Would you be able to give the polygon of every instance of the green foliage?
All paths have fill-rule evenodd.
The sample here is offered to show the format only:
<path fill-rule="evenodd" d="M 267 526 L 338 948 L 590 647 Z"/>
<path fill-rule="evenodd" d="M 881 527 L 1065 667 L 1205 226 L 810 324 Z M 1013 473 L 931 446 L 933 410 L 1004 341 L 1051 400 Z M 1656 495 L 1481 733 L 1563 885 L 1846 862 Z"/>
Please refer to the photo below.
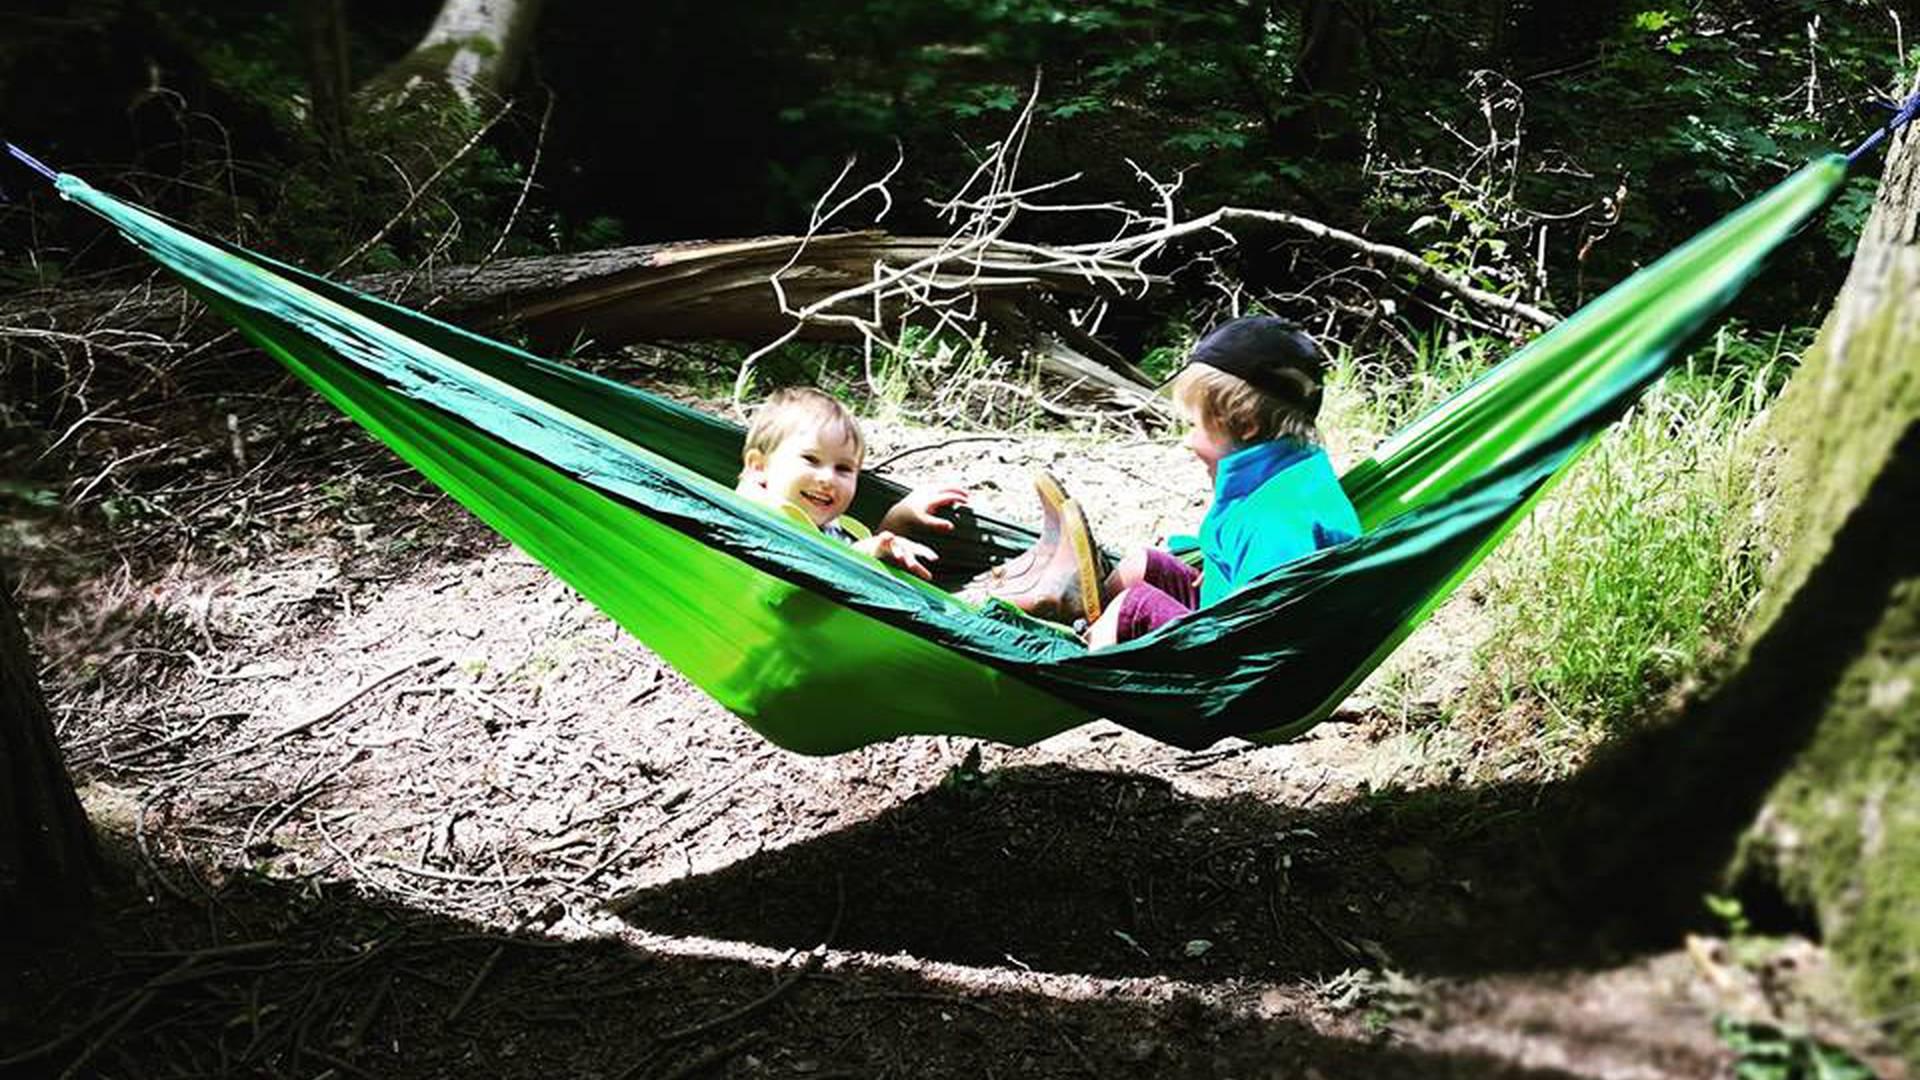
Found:
<path fill-rule="evenodd" d="M 1457 334 L 1444 326 L 1424 331 L 1409 325 L 1401 346 L 1382 354 L 1361 355 L 1337 345 L 1331 350 L 1326 403 L 1321 421 L 1323 428 L 1356 445 L 1378 441 L 1447 399 L 1513 349 L 1511 344 L 1501 339 Z"/>
<path fill-rule="evenodd" d="M 1730 937 L 1741 937 L 1751 932 L 1751 923 L 1745 914 L 1743 904 L 1735 897 L 1709 894 L 1702 898 L 1709 911 L 1724 924 Z"/>
<path fill-rule="evenodd" d="M 972 797 L 982 796 L 990 792 L 1000 782 L 1000 774 L 983 768 L 980 744 L 976 743 L 969 747 L 962 761 L 950 767 L 943 775 L 939 783 L 941 789 Z"/>
<path fill-rule="evenodd" d="M 1743 445 L 1778 381 L 1784 337 L 1766 344 L 1733 343 L 1729 332 L 1718 349 L 1703 350 L 1690 368 L 1655 386 L 1616 431 L 1610 432 L 1542 503 L 1486 567 L 1487 605 L 1498 621 L 1483 644 L 1483 699 L 1528 704 L 1546 726 L 1601 732 L 1631 725 L 1677 683 L 1700 674 L 1722 658 L 1755 594 L 1762 561 L 1751 515 L 1744 512 L 1756 482 L 1754 458 Z"/>
<path fill-rule="evenodd" d="M 1815 1039 L 1808 1033 L 1722 1015 L 1715 1018 L 1714 1029 L 1721 1042 L 1738 1055 L 1734 1070 L 1736 1080 L 1875 1080 L 1873 1071 L 1848 1052 Z"/>
<path fill-rule="evenodd" d="M 1864 176 L 1857 176 L 1850 179 L 1842 191 L 1828 207 L 1819 220 L 1820 230 L 1837 256 L 1848 259 L 1852 256 L 1862 229 L 1874 203 L 1878 188 L 1877 180 Z"/>

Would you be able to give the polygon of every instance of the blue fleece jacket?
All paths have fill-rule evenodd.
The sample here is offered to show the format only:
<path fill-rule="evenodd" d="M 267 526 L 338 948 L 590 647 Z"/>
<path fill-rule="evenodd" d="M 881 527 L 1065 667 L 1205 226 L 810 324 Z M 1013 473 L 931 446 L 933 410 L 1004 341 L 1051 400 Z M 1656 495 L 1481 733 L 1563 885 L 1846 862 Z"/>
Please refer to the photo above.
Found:
<path fill-rule="evenodd" d="M 1202 522 L 1198 539 L 1205 565 L 1200 600 L 1202 607 L 1220 601 L 1268 570 L 1359 535 L 1362 530 L 1352 505 L 1341 488 L 1324 450 L 1289 438 L 1255 443 L 1221 459 L 1216 467 L 1214 500 Z"/>

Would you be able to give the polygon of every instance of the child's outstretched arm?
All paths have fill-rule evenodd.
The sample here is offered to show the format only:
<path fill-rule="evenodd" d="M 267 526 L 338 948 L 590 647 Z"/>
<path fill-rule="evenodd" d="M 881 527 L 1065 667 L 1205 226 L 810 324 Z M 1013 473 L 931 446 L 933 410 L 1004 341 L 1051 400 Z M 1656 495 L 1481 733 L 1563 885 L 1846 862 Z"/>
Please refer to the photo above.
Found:
<path fill-rule="evenodd" d="M 932 574 L 929 564 L 938 560 L 938 555 L 927 546 L 883 530 L 851 545 L 854 550 L 905 570 L 927 580 L 931 580 Z"/>
<path fill-rule="evenodd" d="M 966 488 L 952 485 L 915 488 L 890 507 L 878 526 L 879 530 L 900 533 L 944 534 L 956 528 L 952 520 L 937 515 L 939 511 L 967 505 L 971 495 Z"/>

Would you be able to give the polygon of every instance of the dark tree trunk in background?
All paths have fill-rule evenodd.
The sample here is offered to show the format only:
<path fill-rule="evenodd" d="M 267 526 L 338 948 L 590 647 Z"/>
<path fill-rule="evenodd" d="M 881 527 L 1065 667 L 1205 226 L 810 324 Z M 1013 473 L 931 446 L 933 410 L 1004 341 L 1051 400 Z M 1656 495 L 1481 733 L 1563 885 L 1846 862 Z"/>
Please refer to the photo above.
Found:
<path fill-rule="evenodd" d="M 0 943 L 25 945 L 31 929 L 62 923 L 83 911 L 97 875 L 97 854 L 91 829 L 60 755 L 49 713 L 38 683 L 36 665 L 11 597 L 11 586 L 0 579 L 0 928 Z"/>
<path fill-rule="evenodd" d="M 1296 59 L 1293 92 L 1302 105 L 1294 118 L 1293 141 L 1303 152 L 1344 158 L 1357 157 L 1363 139 L 1358 119 L 1362 96 L 1375 77 L 1367 32 L 1375 12 L 1371 0 L 1303 0 L 1299 13 L 1300 43 Z"/>
<path fill-rule="evenodd" d="M 331 157 L 339 159 L 347 147 L 348 127 L 347 106 L 351 89 L 348 62 L 344 0 L 300 0 L 301 37 L 307 72 L 311 126 Z"/>

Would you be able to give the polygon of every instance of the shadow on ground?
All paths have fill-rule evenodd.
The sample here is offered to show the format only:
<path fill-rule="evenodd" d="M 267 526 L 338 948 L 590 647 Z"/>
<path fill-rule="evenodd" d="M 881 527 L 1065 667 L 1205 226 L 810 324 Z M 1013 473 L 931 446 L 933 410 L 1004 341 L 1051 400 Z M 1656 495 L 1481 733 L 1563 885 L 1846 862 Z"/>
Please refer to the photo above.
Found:
<path fill-rule="evenodd" d="M 347 886 L 238 881 L 195 903 L 143 899 L 138 888 L 118 888 L 96 922 L 101 938 L 83 957 L 67 956 L 56 978 L 47 966 L 11 961 L 0 999 L 0 1071 L 12 1075 L 228 1075 L 660 1077 L 713 1074 L 837 1076 L 1303 1076 L 1568 1078 L 1560 1071 L 1522 1068 L 1477 1054 L 1441 1055 L 1371 1036 L 1357 1019 L 1350 1038 L 1325 1035 L 1298 1022 L 1176 994 L 1152 1000 L 1059 996 L 1022 989 L 967 989 L 899 969 L 836 961 L 778 972 L 745 960 L 668 955 L 612 940 L 577 943 L 492 933 L 469 923 L 365 899 Z"/>
<path fill-rule="evenodd" d="M 837 946 L 956 962 L 1108 976 L 1173 975 L 1184 978 L 1327 976 L 1355 966 L 1388 965 L 1421 972 L 1509 970 L 1611 963 L 1622 945 L 1592 932 L 1538 870 L 1557 863 L 1534 849 L 1540 788 L 1517 786 L 1395 794 L 1307 811 L 1244 798 L 1198 800 L 1155 778 L 1047 767 L 998 772 L 971 784 L 933 789 L 872 820 L 814 840 L 624 897 L 614 904 L 633 924 L 652 930 L 793 947 L 817 943 L 838 914 Z M 1674 927 L 1643 928 L 1648 939 L 1670 946 Z"/>

